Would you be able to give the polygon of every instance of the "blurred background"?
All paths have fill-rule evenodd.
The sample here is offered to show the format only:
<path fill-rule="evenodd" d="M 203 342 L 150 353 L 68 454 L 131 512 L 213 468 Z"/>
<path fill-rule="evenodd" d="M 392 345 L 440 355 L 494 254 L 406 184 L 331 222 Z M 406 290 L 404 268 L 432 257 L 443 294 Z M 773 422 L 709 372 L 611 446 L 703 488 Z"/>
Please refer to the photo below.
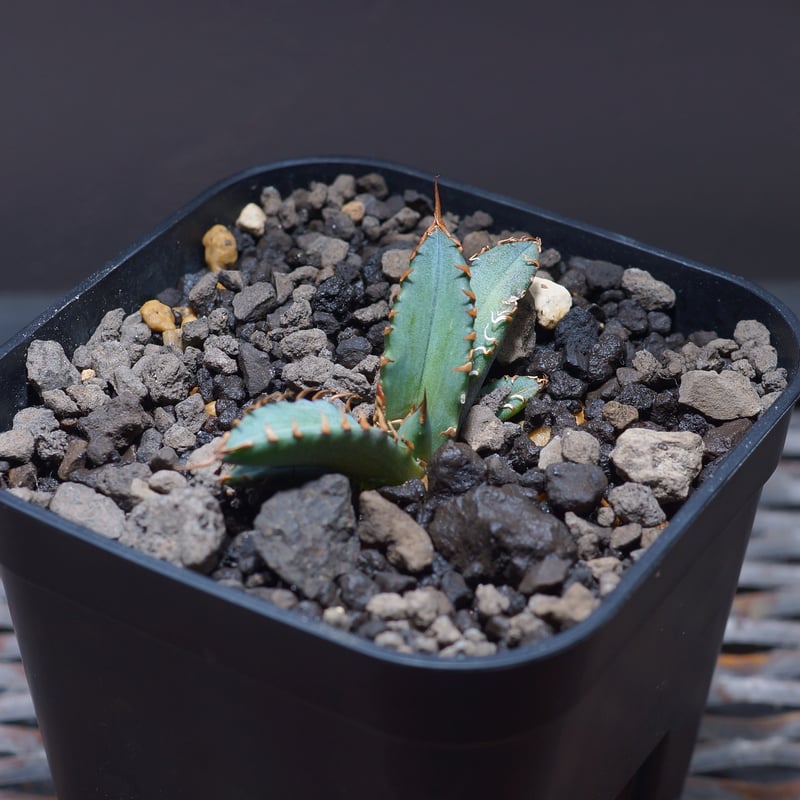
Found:
<path fill-rule="evenodd" d="M 0 45 L 2 124 L 0 128 L 0 224 L 3 264 L 0 292 L 0 341 L 215 180 L 250 166 L 292 156 L 341 154 L 380 157 L 431 171 L 610 229 L 761 282 L 800 310 L 795 272 L 800 153 L 800 58 L 796 45 L 800 7 L 794 0 L 644 3 L 431 2 L 427 0 L 262 0 L 125 2 L 41 0 L 4 6 Z"/>

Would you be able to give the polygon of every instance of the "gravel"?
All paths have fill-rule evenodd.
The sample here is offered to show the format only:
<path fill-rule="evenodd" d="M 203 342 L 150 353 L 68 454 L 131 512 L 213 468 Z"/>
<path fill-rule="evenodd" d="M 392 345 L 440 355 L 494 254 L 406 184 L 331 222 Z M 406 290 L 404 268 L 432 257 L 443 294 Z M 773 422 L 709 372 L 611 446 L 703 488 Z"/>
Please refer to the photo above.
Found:
<path fill-rule="evenodd" d="M 460 658 L 484 656 L 536 642 L 582 622 L 625 578 L 625 571 L 655 542 L 683 501 L 716 467 L 787 384 L 766 326 L 755 320 L 741 320 L 732 331 L 675 332 L 672 327 L 673 289 L 635 265 L 623 265 L 545 250 L 539 259 L 562 303 L 569 291 L 573 307 L 550 328 L 530 325 L 535 311 L 522 308 L 513 341 L 504 351 L 510 373 L 547 375 L 548 385 L 515 420 L 500 423 L 488 401 L 470 410 L 459 441 L 449 442 L 432 457 L 426 480 L 361 492 L 341 475 L 291 475 L 279 483 L 237 490 L 220 482 L 215 443 L 249 407 L 271 393 L 320 389 L 357 393 L 371 414 L 384 336 L 398 283 L 408 268 L 410 251 L 430 221 L 432 201 L 421 193 L 391 194 L 382 176 L 341 175 L 329 186 L 318 183 L 283 196 L 272 186 L 209 237 L 210 269 L 187 275 L 144 309 L 110 308 L 87 342 L 68 355 L 57 341 L 33 341 L 26 357 L 32 407 L 16 414 L 10 431 L 0 432 L 0 486 L 108 537 L 299 614 L 304 614 L 394 650 Z M 490 215 L 478 211 L 466 217 L 445 216 L 470 254 L 512 233 L 494 229 Z"/>

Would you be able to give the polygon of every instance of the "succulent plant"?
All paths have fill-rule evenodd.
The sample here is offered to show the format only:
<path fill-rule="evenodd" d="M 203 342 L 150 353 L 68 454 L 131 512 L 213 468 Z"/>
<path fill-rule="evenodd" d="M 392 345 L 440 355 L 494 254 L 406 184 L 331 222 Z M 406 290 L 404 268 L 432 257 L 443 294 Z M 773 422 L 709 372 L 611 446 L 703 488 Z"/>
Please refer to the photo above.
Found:
<path fill-rule="evenodd" d="M 248 411 L 223 440 L 219 453 L 223 461 L 234 464 L 229 480 L 251 480 L 294 471 L 341 471 L 366 486 L 391 485 L 422 476 L 431 457 L 446 441 L 454 438 L 479 393 L 523 295 L 529 290 L 538 266 L 541 242 L 533 237 L 506 238 L 466 260 L 460 244 L 444 224 L 437 185 L 433 220 L 412 252 L 408 269 L 400 279 L 400 291 L 389 314 L 373 421 L 356 417 L 334 397 L 322 396 L 270 399 Z M 497 415 L 507 420 L 544 386 L 543 378 L 516 376 L 491 382 L 489 391 L 503 387 L 506 399 Z"/>

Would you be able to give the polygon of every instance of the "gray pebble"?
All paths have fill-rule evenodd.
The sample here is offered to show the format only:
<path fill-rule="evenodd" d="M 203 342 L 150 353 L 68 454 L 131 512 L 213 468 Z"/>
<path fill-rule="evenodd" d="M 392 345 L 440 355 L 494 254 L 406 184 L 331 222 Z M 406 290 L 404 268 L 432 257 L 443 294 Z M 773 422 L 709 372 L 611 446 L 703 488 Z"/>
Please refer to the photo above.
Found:
<path fill-rule="evenodd" d="M 568 429 L 563 432 L 561 447 L 563 460 L 580 464 L 598 464 L 600 457 L 600 443 L 594 436 L 585 431 Z"/>
<path fill-rule="evenodd" d="M 485 406 L 478 404 L 471 408 L 464 423 L 461 433 L 462 438 L 477 452 L 497 451 L 503 449 L 519 432 L 519 426 L 515 424 L 501 421 L 490 409 Z"/>
<path fill-rule="evenodd" d="M 733 339 L 741 346 L 747 343 L 751 343 L 755 345 L 768 345 L 770 342 L 770 333 L 768 328 L 760 322 L 753 320 L 740 320 L 736 326 L 733 335 Z"/>
<path fill-rule="evenodd" d="M 676 296 L 674 290 L 665 283 L 656 279 L 647 271 L 635 268 L 628 268 L 623 273 L 621 282 L 622 286 L 643 309 L 651 311 L 674 307 Z"/>
<path fill-rule="evenodd" d="M 312 328 L 295 331 L 287 334 L 281 342 L 281 354 L 286 361 L 297 361 L 309 355 L 318 356 L 329 350 L 329 341 L 324 331 L 316 328 Z"/>
<path fill-rule="evenodd" d="M 182 474 L 173 470 L 159 470 L 151 475 L 147 482 L 149 488 L 154 491 L 160 494 L 167 494 L 178 489 L 187 487 L 187 478 Z"/>
<path fill-rule="evenodd" d="M 617 517 L 625 523 L 637 523 L 643 526 L 649 527 L 658 525 L 666 520 L 666 516 L 651 488 L 640 483 L 626 482 L 609 490 L 608 499 Z"/>
<path fill-rule="evenodd" d="M 125 514 L 113 500 L 84 485 L 70 482 L 59 485 L 50 503 L 50 510 L 64 518 L 87 527 L 96 532 L 111 539 L 119 539 L 123 533 L 125 522 Z"/>
<path fill-rule="evenodd" d="M 143 499 L 128 516 L 121 539 L 122 543 L 134 547 L 157 558 L 198 571 L 207 572 L 215 565 L 225 536 L 225 521 L 218 503 L 214 497 L 204 489 L 195 487 L 172 490 L 168 495 L 155 494 Z"/>
<path fill-rule="evenodd" d="M 79 409 L 77 403 L 71 398 L 61 389 L 55 389 L 42 392 L 42 399 L 45 406 L 53 411 L 59 419 L 76 415 Z"/>
<path fill-rule="evenodd" d="M 679 402 L 696 410 L 712 419 L 722 421 L 745 417 L 752 417 L 759 413 L 761 406 L 757 392 L 747 377 L 733 370 L 726 370 L 720 373 L 695 370 L 682 375 L 679 392 Z"/>
<path fill-rule="evenodd" d="M 203 355 L 203 364 L 210 372 L 227 375 L 233 375 L 237 373 L 238 369 L 237 361 L 218 347 L 211 345 L 207 341 L 204 348 Z"/>
<path fill-rule="evenodd" d="M 672 502 L 685 499 L 688 494 L 691 484 L 702 468 L 703 440 L 698 434 L 688 431 L 657 431 L 641 428 L 625 430 L 619 437 L 610 457 L 617 471 L 624 479 L 649 486 L 659 502 Z"/>
<path fill-rule="evenodd" d="M 349 479 L 341 475 L 329 474 L 298 487 L 277 492 L 264 503 L 254 523 L 256 548 L 266 564 L 289 585 L 295 585 L 308 598 L 315 599 L 332 580 L 353 570 L 359 548 L 358 539 L 354 535 L 356 521 L 352 504 Z"/>
<path fill-rule="evenodd" d="M 237 320 L 241 322 L 250 322 L 262 320 L 273 310 L 277 307 L 277 294 L 273 285 L 269 282 L 261 281 L 246 287 L 240 292 L 234 295 L 233 302 L 233 312 Z"/>
<path fill-rule="evenodd" d="M 65 388 L 80 381 L 80 373 L 70 362 L 65 353 L 61 344 L 55 341 L 33 340 L 29 347 L 26 358 L 26 366 L 28 379 L 31 383 L 40 393 L 47 390 Z"/>
<path fill-rule="evenodd" d="M 35 446 L 35 440 L 33 435 L 29 430 L 23 429 L 14 429 L 0 433 L 0 459 L 18 463 L 29 462 L 33 455 Z"/>
<path fill-rule="evenodd" d="M 106 312 L 102 319 L 90 337 L 87 343 L 90 346 L 103 342 L 115 341 L 119 341 L 123 324 L 126 318 L 126 311 L 122 308 L 117 308 Z"/>
<path fill-rule="evenodd" d="M 313 232 L 298 236 L 297 241 L 299 246 L 304 252 L 309 264 L 323 268 L 335 266 L 346 258 L 349 248 L 347 242 L 318 233 Z"/>
<path fill-rule="evenodd" d="M 181 358 L 169 350 L 163 349 L 156 354 L 144 355 L 133 367 L 134 374 L 140 379 L 147 389 L 151 399 L 156 405 L 176 403 L 186 398 L 191 387 L 190 375 Z"/>
<path fill-rule="evenodd" d="M 313 388 L 320 388 L 329 382 L 333 374 L 333 363 L 328 359 L 308 355 L 297 361 L 284 365 L 281 378 L 296 389 Z"/>
<path fill-rule="evenodd" d="M 118 341 L 103 341 L 89 347 L 91 355 L 91 367 L 99 377 L 110 381 L 117 367 L 131 367 L 130 356 L 127 347 Z"/>
<path fill-rule="evenodd" d="M 66 394 L 77 404 L 79 411 L 85 414 L 92 412 L 110 400 L 109 396 L 101 387 L 93 383 L 80 383 L 66 387 Z"/>
<path fill-rule="evenodd" d="M 176 422 L 194 434 L 195 434 L 201 429 L 207 418 L 205 407 L 205 403 L 199 392 L 189 396 L 175 405 Z"/>
<path fill-rule="evenodd" d="M 147 388 L 130 366 L 120 365 L 115 368 L 110 377 L 110 382 L 117 395 L 128 395 L 134 398 L 138 401 L 144 400 L 148 394 Z"/>
<path fill-rule="evenodd" d="M 176 423 L 168 428 L 163 435 L 163 442 L 164 446 L 173 448 L 177 453 L 182 453 L 194 449 L 197 443 L 195 434 L 183 425 Z"/>

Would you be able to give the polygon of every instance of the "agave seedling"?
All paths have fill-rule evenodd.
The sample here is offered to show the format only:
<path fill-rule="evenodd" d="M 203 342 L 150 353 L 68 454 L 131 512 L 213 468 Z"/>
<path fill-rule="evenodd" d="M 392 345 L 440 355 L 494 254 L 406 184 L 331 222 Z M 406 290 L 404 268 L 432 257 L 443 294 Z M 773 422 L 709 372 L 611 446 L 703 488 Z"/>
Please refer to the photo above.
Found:
<path fill-rule="evenodd" d="M 343 472 L 366 486 L 392 485 L 423 475 L 429 459 L 444 443 L 455 436 L 480 390 L 524 293 L 530 288 L 538 266 L 540 240 L 529 236 L 504 239 L 467 260 L 457 239 L 448 230 L 442 217 L 438 190 L 436 186 L 434 219 L 412 252 L 408 269 L 400 279 L 400 291 L 390 312 L 372 422 L 355 416 L 327 397 L 271 400 L 249 411 L 225 437 L 220 450 L 221 459 L 235 465 L 229 480 L 257 479 L 295 469 Z M 519 376 L 490 383 L 490 391 L 503 386 L 508 397 L 498 415 L 508 419 L 544 386 L 543 378 Z"/>

